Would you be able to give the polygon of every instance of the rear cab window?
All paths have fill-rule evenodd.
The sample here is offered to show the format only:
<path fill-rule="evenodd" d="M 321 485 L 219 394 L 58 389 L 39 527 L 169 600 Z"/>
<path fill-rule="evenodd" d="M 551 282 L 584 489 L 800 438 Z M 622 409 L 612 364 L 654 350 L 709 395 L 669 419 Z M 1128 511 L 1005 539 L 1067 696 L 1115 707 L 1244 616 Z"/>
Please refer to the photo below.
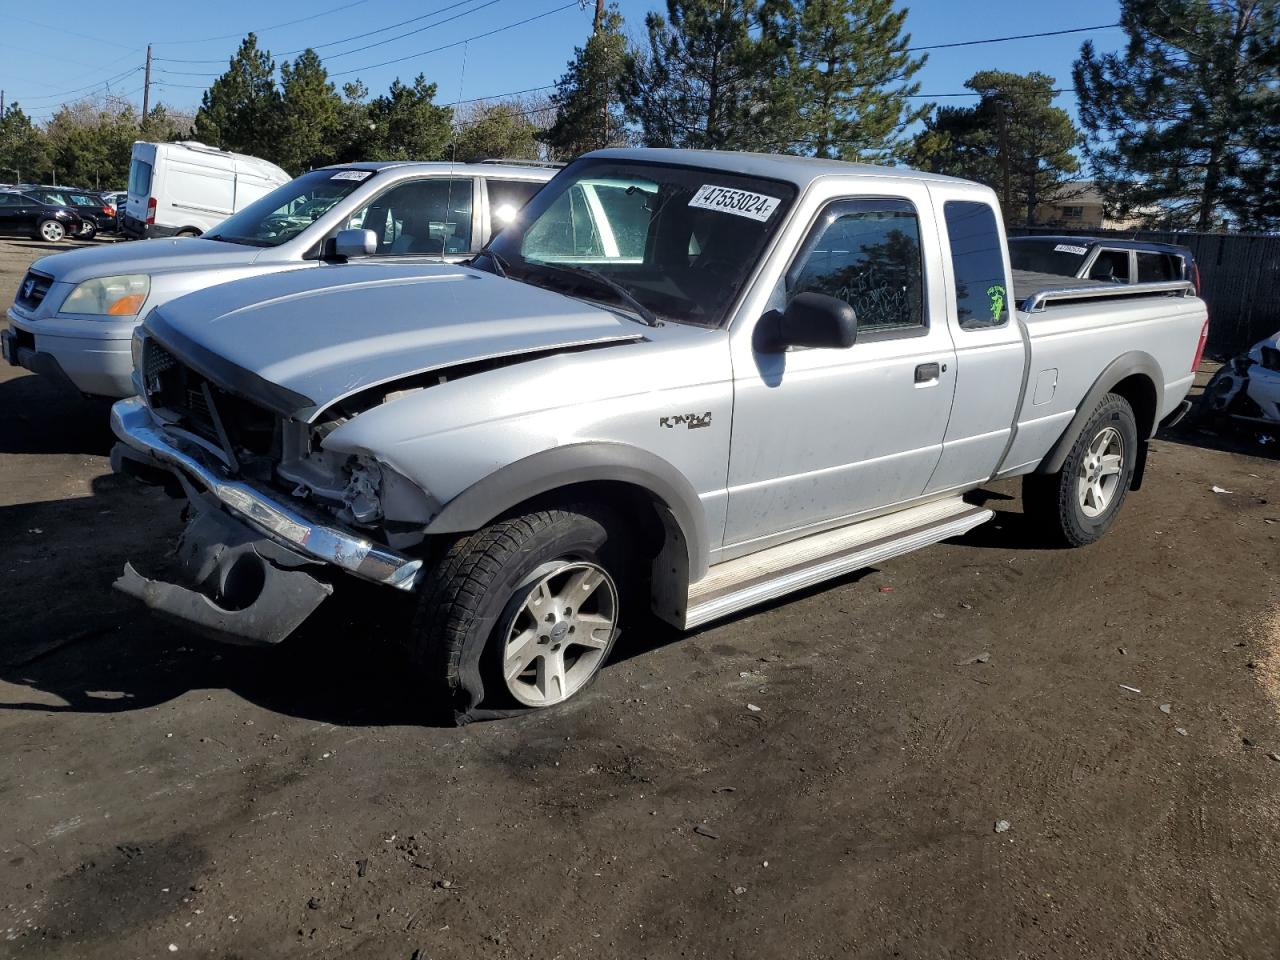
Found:
<path fill-rule="evenodd" d="M 954 277 L 957 316 L 962 330 L 976 330 L 1004 326 L 1009 320 L 1009 287 L 1005 271 L 1003 248 L 999 226 L 993 209 L 989 204 L 976 201 L 947 201 L 943 209 L 950 246 L 950 254 Z"/>

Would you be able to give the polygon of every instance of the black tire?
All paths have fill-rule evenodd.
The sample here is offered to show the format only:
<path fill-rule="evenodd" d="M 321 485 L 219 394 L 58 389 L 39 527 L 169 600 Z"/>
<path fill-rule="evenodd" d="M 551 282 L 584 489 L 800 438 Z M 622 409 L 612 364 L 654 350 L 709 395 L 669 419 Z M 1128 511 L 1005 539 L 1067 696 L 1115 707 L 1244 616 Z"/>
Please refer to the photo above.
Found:
<path fill-rule="evenodd" d="M 192 238 L 200 236 L 200 232 L 193 229 L 184 229 L 179 231 L 174 235 L 179 238 Z"/>
<path fill-rule="evenodd" d="M 555 561 L 581 561 L 597 564 L 608 572 L 614 586 L 615 622 L 627 566 L 622 541 L 623 526 L 611 513 L 592 507 L 583 506 L 538 511 L 498 521 L 456 542 L 438 562 L 420 586 L 420 600 L 408 638 L 408 651 L 432 709 L 439 718 L 456 723 L 507 716 L 537 708 L 520 704 L 510 691 L 501 669 L 508 632 L 531 582 Z M 572 699 L 593 683 L 612 650 L 618 634 L 616 623 L 593 674 L 566 699 Z"/>
<path fill-rule="evenodd" d="M 1023 477 L 1023 511 L 1046 537 L 1059 544 L 1076 547 L 1093 543 L 1104 535 L 1114 521 L 1129 491 L 1140 452 L 1136 420 L 1131 406 L 1125 398 L 1116 394 L 1107 394 L 1099 403 L 1077 437 L 1059 471 L 1052 474 L 1031 474 Z M 1103 441 L 1103 435 L 1112 436 L 1108 431 L 1114 431 L 1120 445 L 1121 463 L 1111 494 L 1100 509 L 1097 502 L 1088 505 L 1082 498 L 1080 483 L 1096 473 L 1091 448 Z"/>
<path fill-rule="evenodd" d="M 97 225 L 87 220 L 76 238 L 82 240 L 90 240 L 94 239 L 98 231 Z"/>

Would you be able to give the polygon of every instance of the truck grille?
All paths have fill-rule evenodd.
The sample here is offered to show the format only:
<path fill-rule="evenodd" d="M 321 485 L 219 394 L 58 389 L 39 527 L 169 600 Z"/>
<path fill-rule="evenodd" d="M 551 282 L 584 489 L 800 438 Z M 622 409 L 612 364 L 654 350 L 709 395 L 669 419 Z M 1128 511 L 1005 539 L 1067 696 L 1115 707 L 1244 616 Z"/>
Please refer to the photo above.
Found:
<path fill-rule="evenodd" d="M 41 304 L 47 295 L 52 284 L 52 278 L 34 271 L 28 271 L 19 287 L 16 299 L 17 303 L 24 308 L 33 310 Z"/>
<path fill-rule="evenodd" d="M 176 416 L 179 426 L 221 447 L 221 442 L 206 392 L 216 405 L 218 415 L 238 455 L 246 452 L 254 456 L 278 456 L 279 418 L 271 411 L 223 390 L 205 377 L 179 360 L 149 336 L 144 340 L 142 363 L 144 386 L 149 404 L 155 409 Z"/>

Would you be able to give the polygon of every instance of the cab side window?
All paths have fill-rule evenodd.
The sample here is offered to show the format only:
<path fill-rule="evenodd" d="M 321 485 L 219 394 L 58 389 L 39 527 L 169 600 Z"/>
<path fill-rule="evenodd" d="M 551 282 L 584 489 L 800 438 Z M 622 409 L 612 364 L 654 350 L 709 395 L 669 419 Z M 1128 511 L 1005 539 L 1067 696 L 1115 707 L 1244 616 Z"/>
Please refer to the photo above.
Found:
<path fill-rule="evenodd" d="M 975 201 L 947 201 L 944 208 L 955 286 L 955 296 L 958 320 L 962 329 L 972 330 L 1004 326 L 1009 320 L 1009 298 L 1002 243 L 994 210 L 989 204 Z"/>
<path fill-rule="evenodd" d="M 1128 283 L 1130 279 L 1130 263 L 1129 252 L 1125 250 L 1114 250 L 1102 249 L 1089 271 L 1089 279 L 1122 283 Z"/>
<path fill-rule="evenodd" d="M 844 301 L 854 307 L 860 331 L 923 329 L 925 325 L 922 257 L 919 220 L 914 207 L 904 200 L 840 201 L 825 210 L 787 276 L 787 298 L 806 292 L 819 292 Z"/>
<path fill-rule="evenodd" d="M 464 254 L 470 252 L 472 237 L 473 182 L 470 178 L 436 178 L 403 183 L 380 195 L 350 218 L 347 227 L 373 230 L 378 240 L 377 255 L 392 256 Z"/>

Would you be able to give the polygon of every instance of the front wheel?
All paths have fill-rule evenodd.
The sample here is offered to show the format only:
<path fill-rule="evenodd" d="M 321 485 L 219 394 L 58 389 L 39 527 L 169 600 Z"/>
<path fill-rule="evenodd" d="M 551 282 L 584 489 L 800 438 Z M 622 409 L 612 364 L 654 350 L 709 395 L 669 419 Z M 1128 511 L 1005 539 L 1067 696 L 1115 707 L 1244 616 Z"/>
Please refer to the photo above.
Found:
<path fill-rule="evenodd" d="M 460 722 L 558 705 L 581 693 L 598 676 L 617 638 L 625 557 L 618 535 L 622 528 L 611 514 L 589 507 L 541 510 L 497 522 L 456 542 L 423 581 L 418 609 L 409 638 L 409 651 L 431 702 L 451 709 L 453 721 Z"/>
<path fill-rule="evenodd" d="M 49 219 L 42 221 L 38 224 L 37 231 L 40 238 L 48 242 L 55 243 L 60 242 L 66 237 L 66 231 L 62 224 L 56 220 Z"/>
<path fill-rule="evenodd" d="M 1051 539 L 1069 546 L 1084 546 L 1101 538 L 1111 526 L 1130 488 L 1139 455 L 1139 438 L 1133 410 L 1125 397 L 1109 393 L 1101 401 L 1076 439 L 1060 470 L 1052 474 L 1031 474 L 1024 478 L 1023 491 L 1024 511 Z"/>

